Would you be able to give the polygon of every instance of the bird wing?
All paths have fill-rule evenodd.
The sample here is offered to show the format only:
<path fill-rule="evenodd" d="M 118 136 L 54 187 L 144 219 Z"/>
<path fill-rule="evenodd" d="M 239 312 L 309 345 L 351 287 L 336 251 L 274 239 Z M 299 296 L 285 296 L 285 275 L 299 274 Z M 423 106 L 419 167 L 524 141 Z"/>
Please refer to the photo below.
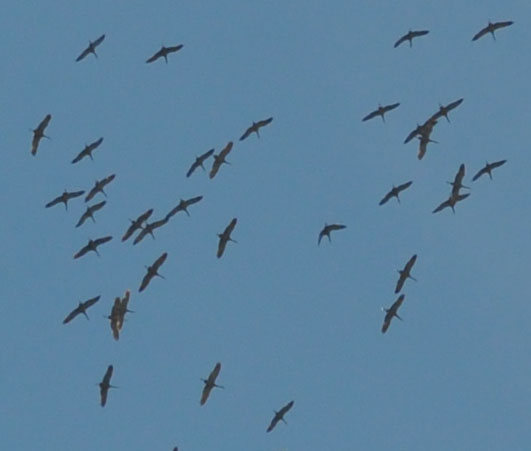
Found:
<path fill-rule="evenodd" d="M 154 276 L 154 274 L 150 270 L 148 267 L 148 269 L 142 280 L 141 284 L 139 288 L 139 292 L 142 292 L 148 285 L 151 280 Z"/>
<path fill-rule="evenodd" d="M 411 180 L 400 185 L 398 185 L 398 187 L 395 188 L 400 192 L 408 188 L 412 185 L 413 182 Z"/>
<path fill-rule="evenodd" d="M 82 309 L 80 306 L 78 306 L 68 314 L 66 318 L 64 319 L 63 324 L 66 324 L 76 317 L 77 315 L 81 313 Z"/>
<path fill-rule="evenodd" d="M 450 206 L 450 199 L 448 199 L 443 202 L 435 209 L 434 209 L 432 213 L 436 213 L 439 212 L 445 208 L 446 208 Z"/>
<path fill-rule="evenodd" d="M 89 153 L 91 152 L 100 146 L 103 141 L 104 138 L 102 136 L 101 138 L 96 141 L 95 141 L 87 146 L 87 152 Z"/>
<path fill-rule="evenodd" d="M 415 254 L 409 259 L 404 268 L 404 271 L 408 274 L 409 274 L 416 261 L 417 257 L 417 255 Z"/>
<path fill-rule="evenodd" d="M 83 190 L 79 191 L 73 192 L 67 192 L 67 196 L 66 194 L 67 200 L 69 200 L 78 197 L 84 194 L 85 191 Z"/>
<path fill-rule="evenodd" d="M 419 144 L 418 159 L 421 160 L 425 154 L 427 149 L 428 139 L 424 139 L 424 137 L 420 137 L 422 138 L 419 138 Z"/>
<path fill-rule="evenodd" d="M 148 234 L 150 229 L 148 227 L 144 227 L 141 231 L 136 237 L 133 242 L 134 245 L 138 244 L 139 242 L 143 240 L 144 237 Z"/>
<path fill-rule="evenodd" d="M 392 316 L 389 312 L 387 312 L 384 318 L 384 320 L 381 331 L 384 333 L 388 330 L 389 327 L 391 322 Z"/>
<path fill-rule="evenodd" d="M 269 117 L 269 118 L 262 120 L 258 121 L 256 124 L 259 128 L 267 125 L 271 123 L 273 119 L 273 117 Z"/>
<path fill-rule="evenodd" d="M 362 121 L 366 121 L 374 118 L 380 114 L 379 111 L 380 110 L 374 110 L 363 118 Z"/>
<path fill-rule="evenodd" d="M 57 204 L 62 202 L 63 201 L 63 197 L 62 195 L 57 197 L 56 198 L 49 202 L 45 205 L 45 208 L 49 208 Z"/>
<path fill-rule="evenodd" d="M 214 159 L 211 170 L 209 174 L 209 178 L 214 178 L 218 171 L 222 163 L 221 164 L 222 160 L 218 154 L 217 158 Z"/>
<path fill-rule="evenodd" d="M 501 22 L 497 22 L 492 25 L 493 30 L 495 30 L 509 26 L 513 24 L 515 22 L 511 21 L 502 21 Z"/>
<path fill-rule="evenodd" d="M 100 45 L 103 41 L 105 38 L 105 34 L 102 35 L 94 41 L 92 43 L 93 46 L 96 47 Z"/>
<path fill-rule="evenodd" d="M 165 252 L 153 263 L 152 268 L 155 274 L 165 261 L 167 257 L 167 252 Z"/>
<path fill-rule="evenodd" d="M 219 156 L 223 159 L 229 154 L 232 149 L 233 145 L 233 141 L 229 141 L 225 147 L 220 151 Z"/>
<path fill-rule="evenodd" d="M 186 207 L 190 206 L 196 203 L 197 203 L 202 200 L 203 196 L 197 196 L 192 198 L 191 198 L 185 201 Z"/>
<path fill-rule="evenodd" d="M 478 179 L 483 175 L 488 173 L 488 167 L 486 166 L 481 169 L 473 176 L 472 181 L 476 181 Z"/>
<path fill-rule="evenodd" d="M 292 407 L 294 403 L 294 401 L 290 401 L 290 402 L 280 409 L 279 413 L 281 417 L 289 411 Z"/>
<path fill-rule="evenodd" d="M 176 52 L 183 48 L 183 45 L 181 44 L 178 45 L 169 47 L 166 48 L 167 53 L 171 53 Z"/>
<path fill-rule="evenodd" d="M 267 429 L 266 432 L 269 432 L 273 430 L 280 419 L 280 418 L 278 414 L 279 413 L 275 413 L 275 415 L 271 421 L 270 424 Z"/>
<path fill-rule="evenodd" d="M 147 60 L 146 59 L 146 63 L 150 63 L 156 61 L 156 60 L 164 55 L 164 49 L 162 48 L 153 55 Z"/>
<path fill-rule="evenodd" d="M 84 255 L 91 249 L 89 245 L 87 244 L 76 253 L 73 258 L 76 259 L 81 257 Z"/>
<path fill-rule="evenodd" d="M 186 174 L 186 177 L 190 177 L 195 170 L 201 165 L 201 163 L 199 159 L 196 159 L 192 164 Z"/>
<path fill-rule="evenodd" d="M 460 105 L 463 102 L 464 98 L 461 98 L 457 100 L 453 102 L 452 102 L 445 107 L 446 110 L 449 111 L 453 110 L 454 109 Z"/>
<path fill-rule="evenodd" d="M 70 162 L 73 164 L 74 164 L 80 161 L 85 157 L 89 155 L 87 148 L 84 148 L 83 150 L 79 152 L 79 154 Z"/>
<path fill-rule="evenodd" d="M 429 33 L 429 30 L 420 30 L 416 31 L 412 31 L 411 34 L 410 32 L 411 38 L 423 36 Z"/>
<path fill-rule="evenodd" d="M 112 236 L 108 236 L 100 238 L 94 240 L 95 247 L 96 246 L 98 246 L 107 242 L 111 240 L 112 238 Z"/>
<path fill-rule="evenodd" d="M 98 193 L 99 189 L 97 182 L 96 182 L 93 188 L 91 188 L 91 189 L 85 198 L 85 202 L 87 202 L 89 201 Z"/>
<path fill-rule="evenodd" d="M 202 393 L 200 401 L 200 405 L 204 405 L 206 402 L 208 398 L 213 387 L 214 386 L 207 384 L 209 383 L 205 383 L 205 385 L 202 391 Z"/>
<path fill-rule="evenodd" d="M 472 41 L 475 41 L 479 39 L 488 33 L 489 33 L 489 26 L 486 26 L 473 36 Z"/>
<path fill-rule="evenodd" d="M 214 384 L 220 372 L 221 367 L 221 363 L 219 362 L 217 362 L 214 368 L 211 372 L 208 378 L 208 382 L 212 384 Z"/>
<path fill-rule="evenodd" d="M 102 188 L 108 184 L 113 181 L 116 175 L 115 174 L 111 174 L 102 180 Z"/>
<path fill-rule="evenodd" d="M 338 224 L 332 224 L 328 226 L 329 230 L 332 231 L 341 230 L 346 228 L 346 225 Z"/>
<path fill-rule="evenodd" d="M 89 46 L 88 45 L 76 59 L 75 61 L 78 62 L 84 59 L 87 55 L 91 53 L 91 47 Z"/>
<path fill-rule="evenodd" d="M 224 234 L 220 236 L 217 253 L 217 257 L 220 258 L 223 254 L 228 240 L 225 236 Z"/>
<path fill-rule="evenodd" d="M 404 35 L 397 40 L 394 45 L 394 48 L 396 48 L 401 44 L 404 42 L 409 39 L 410 33 L 408 33 Z"/>
<path fill-rule="evenodd" d="M 249 136 L 255 131 L 258 129 L 257 124 L 253 124 L 253 125 L 249 127 L 239 139 L 241 142 Z"/>
<path fill-rule="evenodd" d="M 101 296 L 97 296 L 97 297 L 92 298 L 84 302 L 83 301 L 84 308 L 88 308 L 97 303 Z"/>
<path fill-rule="evenodd" d="M 380 200 L 379 205 L 383 205 L 387 202 L 392 198 L 394 194 L 393 195 L 393 190 L 391 190 Z"/>
<path fill-rule="evenodd" d="M 75 227 L 79 227 L 90 217 L 91 213 L 90 207 L 87 207 L 86 211 L 83 213 L 78 222 Z"/>
<path fill-rule="evenodd" d="M 409 133 L 404 142 L 404 144 L 408 143 L 409 142 L 415 137 L 420 134 L 420 129 L 422 128 L 418 125 L 414 130 Z"/>
<path fill-rule="evenodd" d="M 499 167 L 506 163 L 507 160 L 499 160 L 501 161 L 494 162 L 490 164 L 492 170 L 493 169 Z"/>
<path fill-rule="evenodd" d="M 401 272 L 398 280 L 396 284 L 395 290 L 395 294 L 398 294 L 401 290 L 404 284 L 407 277 L 407 274 L 405 270 Z"/>
<path fill-rule="evenodd" d="M 396 108 L 400 105 L 399 101 L 398 103 L 396 103 L 384 106 L 384 112 L 388 112 L 395 109 Z"/>

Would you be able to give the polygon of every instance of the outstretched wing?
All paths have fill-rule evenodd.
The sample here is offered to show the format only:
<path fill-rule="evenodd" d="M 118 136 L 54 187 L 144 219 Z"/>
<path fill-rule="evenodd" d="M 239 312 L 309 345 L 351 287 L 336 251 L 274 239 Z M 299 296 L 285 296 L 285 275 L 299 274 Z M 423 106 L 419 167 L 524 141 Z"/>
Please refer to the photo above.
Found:
<path fill-rule="evenodd" d="M 394 48 L 396 48 L 401 44 L 404 42 L 409 39 L 410 33 L 408 33 L 404 35 L 397 40 L 394 45 Z"/>
<path fill-rule="evenodd" d="M 436 213 L 439 212 L 445 208 L 446 208 L 450 206 L 450 199 L 448 199 L 443 202 L 435 209 L 434 209 L 432 213 Z"/>
<path fill-rule="evenodd" d="M 394 194 L 393 190 L 391 190 L 383 197 L 379 203 L 380 206 L 383 205 L 391 199 L 394 195 Z"/>
<path fill-rule="evenodd" d="M 476 181 L 478 179 L 483 175 L 488 173 L 488 166 L 486 166 L 481 169 L 473 176 L 472 181 Z"/>
<path fill-rule="evenodd" d="M 485 35 L 489 33 L 490 29 L 489 26 L 486 26 L 478 32 L 473 36 L 472 41 L 475 41 L 479 39 Z"/>
<path fill-rule="evenodd" d="M 87 244 L 76 253 L 73 258 L 76 259 L 77 259 L 83 256 L 91 249 L 89 245 Z"/>
<path fill-rule="evenodd" d="M 410 33 L 412 39 L 413 38 L 423 36 L 429 33 L 429 30 L 417 30 L 419 31 L 414 31 Z"/>
<path fill-rule="evenodd" d="M 146 63 L 151 63 L 155 61 L 159 58 L 164 56 L 164 49 L 162 48 L 153 55 L 147 60 L 146 59 Z"/>
<path fill-rule="evenodd" d="M 77 315 L 81 313 L 82 309 L 81 306 L 78 306 L 68 314 L 66 318 L 63 320 L 63 324 L 66 324 L 76 317 Z"/>
<path fill-rule="evenodd" d="M 493 169 L 501 166 L 506 163 L 507 160 L 499 160 L 501 161 L 494 162 L 490 164 L 491 168 Z"/>
<path fill-rule="evenodd" d="M 94 47 L 96 47 L 100 45 L 103 41 L 105 38 L 105 34 L 103 34 L 92 43 Z"/>
<path fill-rule="evenodd" d="M 178 45 L 169 47 L 166 48 L 167 53 L 171 53 L 176 52 L 183 48 L 183 45 L 181 44 Z"/>
<path fill-rule="evenodd" d="M 62 202 L 63 201 L 63 197 L 62 195 L 57 197 L 56 198 L 49 202 L 45 205 L 45 208 L 49 208 L 57 204 Z"/>
<path fill-rule="evenodd" d="M 413 182 L 412 181 L 408 181 L 398 186 L 397 189 L 400 192 L 408 188 L 412 185 Z"/>
<path fill-rule="evenodd" d="M 380 110 L 374 110 L 363 118 L 362 121 L 366 121 L 374 118 L 380 114 L 379 111 Z"/>
<path fill-rule="evenodd" d="M 88 45 L 76 59 L 75 61 L 78 62 L 84 59 L 85 57 L 91 53 L 91 47 L 89 46 Z"/>

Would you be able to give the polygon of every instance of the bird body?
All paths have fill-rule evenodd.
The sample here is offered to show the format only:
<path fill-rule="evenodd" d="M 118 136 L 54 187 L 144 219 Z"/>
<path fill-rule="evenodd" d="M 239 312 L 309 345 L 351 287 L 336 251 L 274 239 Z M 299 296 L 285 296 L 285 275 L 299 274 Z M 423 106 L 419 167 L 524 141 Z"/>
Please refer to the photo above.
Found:
<path fill-rule="evenodd" d="M 451 196 L 455 197 L 459 195 L 459 191 L 463 188 L 469 188 L 462 184 L 462 181 L 464 177 L 465 173 L 465 165 L 461 164 L 454 178 L 454 182 L 448 182 L 452 187 Z"/>
<path fill-rule="evenodd" d="M 294 401 L 292 400 L 284 406 L 278 411 L 275 411 L 275 414 L 271 422 L 266 431 L 267 432 L 271 432 L 279 421 L 282 421 L 287 424 L 283 417 L 293 406 L 294 405 Z"/>
<path fill-rule="evenodd" d="M 231 234 L 235 227 L 237 223 L 237 218 L 233 218 L 221 234 L 218 234 L 219 240 L 217 254 L 218 259 L 223 255 L 226 245 L 228 241 L 237 242 L 231 238 Z"/>
<path fill-rule="evenodd" d="M 124 323 L 125 318 L 125 314 L 132 311 L 128 309 L 128 303 L 130 299 L 130 291 L 126 290 L 123 298 L 116 297 L 112 308 L 111 313 L 108 317 L 110 321 L 110 326 L 115 340 L 119 340 L 119 335 Z"/>
<path fill-rule="evenodd" d="M 387 331 L 393 318 L 396 317 L 401 320 L 403 319 L 397 314 L 397 312 L 403 301 L 406 295 L 402 294 L 399 297 L 392 305 L 389 309 L 383 309 L 386 313 L 382 327 L 381 331 L 384 333 Z"/>
<path fill-rule="evenodd" d="M 68 316 L 64 319 L 63 324 L 67 324 L 77 316 L 82 313 L 87 319 L 88 320 L 89 319 L 86 310 L 97 302 L 100 298 L 100 296 L 98 296 L 83 302 L 79 302 L 79 305 L 67 315 Z"/>
<path fill-rule="evenodd" d="M 167 56 L 171 53 L 173 53 L 178 51 L 184 46 L 181 44 L 179 45 L 168 47 L 162 46 L 161 49 L 154 54 L 147 60 L 146 59 L 146 63 L 151 63 L 162 57 L 163 57 L 166 63 L 168 62 L 167 60 Z"/>
<path fill-rule="evenodd" d="M 252 125 L 248 128 L 238 140 L 242 141 L 252 134 L 254 131 L 259 139 L 260 136 L 259 133 L 259 129 L 271 123 L 273 119 L 273 117 L 269 117 L 269 118 L 255 122 L 253 121 Z"/>
<path fill-rule="evenodd" d="M 396 197 L 396 198 L 399 204 L 400 200 L 399 196 L 400 192 L 401 192 L 410 187 L 413 182 L 412 181 L 408 181 L 408 182 L 402 184 L 397 186 L 398 187 L 393 186 L 393 188 L 383 197 L 379 203 L 379 205 L 382 205 L 389 201 L 392 197 Z"/>
<path fill-rule="evenodd" d="M 89 44 L 76 59 L 76 63 L 82 60 L 91 53 L 97 58 L 96 49 L 96 47 L 100 45 L 103 41 L 105 38 L 105 34 L 103 34 L 94 41 L 89 41 Z"/>
<path fill-rule="evenodd" d="M 401 37 L 395 42 L 394 47 L 395 48 L 396 48 L 404 42 L 409 40 L 409 46 L 412 47 L 412 40 L 417 37 L 423 36 L 429 33 L 429 31 L 428 30 L 424 30 L 412 31 L 410 29 L 410 31 Z"/>
<path fill-rule="evenodd" d="M 45 117 L 33 131 L 33 135 L 31 153 L 35 156 L 37 152 L 40 141 L 43 137 L 50 138 L 44 134 L 44 131 L 48 125 L 52 117 L 51 114 L 47 114 Z"/>
<path fill-rule="evenodd" d="M 99 147 L 103 141 L 104 137 L 102 137 L 97 140 L 85 146 L 83 150 L 73 159 L 71 163 L 74 164 L 80 161 L 85 157 L 88 156 L 92 160 L 93 160 L 92 153 L 95 149 Z"/>
<path fill-rule="evenodd" d="M 147 271 L 140 285 L 139 292 L 142 292 L 148 285 L 152 279 L 156 276 L 163 278 L 158 272 L 158 271 L 167 258 L 167 252 L 164 252 L 151 266 L 147 267 Z"/>
<path fill-rule="evenodd" d="M 218 385 L 215 383 L 220 371 L 221 367 L 221 363 L 217 362 L 214 368 L 209 375 L 207 379 L 202 379 L 204 383 L 204 387 L 201 394 L 200 405 L 204 405 L 209 397 L 210 393 L 214 387 L 225 388 L 222 386 Z"/>
<path fill-rule="evenodd" d="M 395 294 L 398 294 L 401 290 L 407 278 L 417 281 L 414 277 L 412 277 L 410 273 L 412 268 L 416 261 L 418 255 L 414 254 L 408 261 L 405 265 L 403 269 L 398 271 L 400 275 L 395 288 Z"/>
<path fill-rule="evenodd" d="M 330 234 L 332 231 L 341 230 L 347 227 L 345 226 L 347 225 L 337 224 L 326 224 L 320 232 L 318 238 L 318 245 L 320 244 L 321 240 L 324 236 L 328 237 L 329 242 L 331 242 L 331 238 Z"/>

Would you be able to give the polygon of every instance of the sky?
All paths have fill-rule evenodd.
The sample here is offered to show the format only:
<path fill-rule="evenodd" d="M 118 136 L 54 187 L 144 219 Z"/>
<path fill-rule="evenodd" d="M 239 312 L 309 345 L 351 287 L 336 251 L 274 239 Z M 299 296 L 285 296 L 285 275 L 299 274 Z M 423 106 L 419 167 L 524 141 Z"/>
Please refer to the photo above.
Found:
<path fill-rule="evenodd" d="M 0 17 L 3 68 L 0 74 L 0 146 L 2 150 L 0 286 L 1 448 L 15 450 L 197 450 L 482 450 L 527 449 L 530 440 L 529 279 L 531 247 L 528 187 L 531 158 L 527 148 L 530 130 L 529 57 L 531 4 L 526 0 L 469 2 L 401 1 L 180 1 L 96 0 L 89 2 L 23 0 L 6 4 Z M 179 201 L 199 195 L 203 199 L 137 245 L 120 240 L 131 220 L 152 207 L 154 220 L 164 217 Z M 43 206 L 66 190 L 89 190 L 95 181 L 112 174 L 117 178 L 94 201 L 108 200 L 106 206 L 80 228 L 74 227 L 86 207 L 83 197 L 47 209 Z M 463 97 L 463 103 L 435 126 L 425 158 L 417 160 L 417 140 L 404 144 L 405 135 L 444 105 Z M 197 155 L 231 142 L 235 145 L 214 180 L 199 168 L 189 179 L 184 176 Z M 382 334 L 383 308 L 393 304 L 398 271 L 414 253 L 419 257 L 403 290 L 405 300 L 386 334 Z M 449 182 L 464 162 L 469 196 L 452 210 L 431 213 L 450 193 Z M 118 341 L 113 340 L 108 318 L 114 300 L 131 289 L 130 310 Z M 141 294 L 137 291 L 146 270 L 163 252 L 169 253 L 160 273 Z M 203 382 L 218 361 L 222 365 L 217 384 L 205 406 L 199 405 Z M 47 113 L 53 115 L 36 156 L 30 155 L 32 131 Z M 490 21 L 514 20 L 513 25 L 472 43 L 472 36 Z M 63 326 L 62 321 L 77 303 L 101 295 L 88 313 Z M 115 366 L 106 407 L 100 407 L 98 385 L 110 363 Z M 98 250 L 74 261 L 73 255 L 93 237 L 114 236 Z M 216 258 L 218 236 L 235 216 L 238 221 L 222 258 Z M 184 45 L 165 61 L 145 62 L 161 45 Z M 70 163 L 83 147 L 103 136 L 104 140 L 91 159 Z M 381 207 L 377 204 L 391 187 L 412 180 L 412 187 Z M 383 120 L 360 121 L 377 106 L 400 102 Z M 472 183 L 471 177 L 488 162 L 506 159 L 506 165 Z M 394 49 L 393 43 L 409 30 L 427 29 L 431 33 Z M 293 407 L 271 433 L 265 431 L 275 412 L 293 399 Z M 252 122 L 271 117 L 273 122 L 242 142 L 238 139 Z M 343 223 L 347 228 L 316 244 L 324 223 Z M 83 48 L 104 33 L 106 38 L 93 55 L 75 63 Z"/>

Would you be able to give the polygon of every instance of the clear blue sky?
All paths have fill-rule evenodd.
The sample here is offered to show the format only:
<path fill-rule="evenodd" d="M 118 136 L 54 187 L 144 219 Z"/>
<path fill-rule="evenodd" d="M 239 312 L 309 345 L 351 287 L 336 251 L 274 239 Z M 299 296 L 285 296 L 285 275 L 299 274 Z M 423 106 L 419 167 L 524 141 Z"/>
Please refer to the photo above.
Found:
<path fill-rule="evenodd" d="M 5 450 L 170 450 L 177 445 L 181 451 L 227 450 L 525 450 L 530 444 L 529 278 L 531 249 L 529 204 L 530 138 L 529 51 L 531 6 L 528 1 L 337 1 L 201 2 L 100 0 L 85 2 L 29 0 L 5 4 L 1 17 L 0 125 L 2 222 L 0 335 L 1 400 L 0 445 Z M 204 195 L 204 200 L 190 208 L 191 218 L 181 213 L 137 246 L 119 241 L 131 219 L 150 207 L 159 220 L 183 198 Z M 46 210 L 43 205 L 66 190 L 84 189 L 113 172 L 117 177 L 107 189 L 107 205 L 81 228 L 74 227 L 86 206 L 81 198 Z M 436 126 L 425 158 L 417 161 L 417 143 L 402 144 L 408 132 L 446 103 L 464 97 L 464 103 Z M 393 304 L 397 271 L 415 253 L 419 256 L 412 272 L 419 282 L 406 281 L 401 316 L 383 336 L 381 307 Z M 236 144 L 214 180 L 199 170 L 189 179 L 184 176 L 195 157 L 213 147 L 218 151 L 231 139 Z M 455 211 L 430 212 L 449 195 L 449 184 L 461 163 L 466 165 L 465 183 L 472 193 Z M 107 317 L 114 298 L 132 289 L 131 308 L 118 343 L 113 340 Z M 223 364 L 218 381 L 226 390 L 214 390 L 205 406 L 199 406 L 202 382 L 218 361 Z M 137 292 L 146 267 L 164 252 L 169 252 L 161 273 L 143 293 Z M 36 157 L 30 155 L 31 132 L 48 112 L 53 116 Z M 114 236 L 99 252 L 73 261 L 72 256 L 89 238 Z M 98 295 L 102 298 L 87 314 L 64 326 L 61 321 L 80 301 Z M 234 216 L 239 220 L 223 258 L 216 259 L 217 236 Z M 471 37 L 489 21 L 514 20 L 513 26 L 471 43 Z M 97 385 L 109 364 L 114 364 L 113 389 L 102 409 Z M 471 182 L 472 175 L 488 161 L 509 160 L 493 177 Z M 253 120 L 275 117 L 258 138 L 237 141 Z M 292 399 L 296 402 L 283 423 L 268 435 L 265 431 L 275 411 Z M 380 208 L 377 203 L 392 186 L 412 179 L 412 188 Z M 163 45 L 185 44 L 169 61 L 144 62 Z M 69 163 L 83 147 L 103 135 L 104 141 L 91 160 Z M 73 61 L 89 42 L 104 33 L 107 37 L 97 50 L 99 57 Z M 410 29 L 430 29 L 429 35 L 395 49 L 393 43 Z M 401 103 L 382 120 L 360 121 L 380 104 Z M 316 246 L 323 223 L 344 223 L 348 227 Z"/>

